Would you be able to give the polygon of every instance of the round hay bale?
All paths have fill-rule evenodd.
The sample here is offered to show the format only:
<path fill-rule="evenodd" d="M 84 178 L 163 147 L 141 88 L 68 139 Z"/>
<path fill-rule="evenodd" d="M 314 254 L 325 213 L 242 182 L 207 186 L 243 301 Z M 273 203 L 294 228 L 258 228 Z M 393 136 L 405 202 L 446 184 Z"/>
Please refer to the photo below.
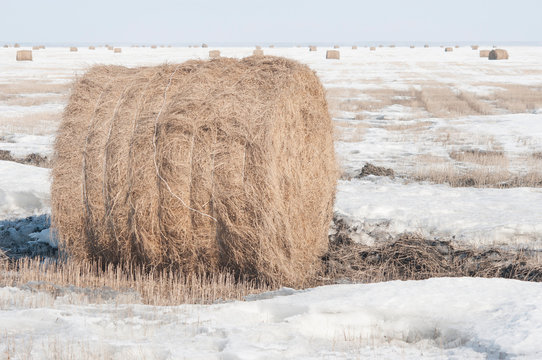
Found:
<path fill-rule="evenodd" d="M 391 48 L 395 48 L 395 45 L 393 44 L 388 46 Z"/>
<path fill-rule="evenodd" d="M 88 49 L 91 50 L 95 50 L 95 46 L 89 46 Z"/>
<path fill-rule="evenodd" d="M 275 46 L 271 44 L 270 46 L 269 44 L 269 48 L 274 48 Z"/>
<path fill-rule="evenodd" d="M 309 46 L 309 51 L 317 51 L 317 47 L 315 46 Z"/>
<path fill-rule="evenodd" d="M 459 48 L 460 46 L 459 45 L 455 45 L 455 48 Z"/>
<path fill-rule="evenodd" d="M 264 54 L 263 50 L 259 49 L 255 49 L 254 51 L 253 49 L 253 55 L 256 56 L 263 56 Z"/>
<path fill-rule="evenodd" d="M 376 47 L 372 46 L 371 48 L 370 46 L 370 51 L 375 51 L 376 49 Z"/>
<path fill-rule="evenodd" d="M 155 45 L 151 45 L 152 50 L 153 49 L 156 49 L 158 47 Z"/>
<path fill-rule="evenodd" d="M 39 47 L 40 49 L 44 49 L 47 48 L 43 45 L 40 45 Z"/>
<path fill-rule="evenodd" d="M 218 50 L 210 50 L 209 53 L 209 58 L 216 59 L 214 58 L 219 58 L 220 56 L 220 51 Z"/>
<path fill-rule="evenodd" d="M 446 47 L 445 50 L 445 52 L 453 52 L 453 48 L 451 47 Z"/>
<path fill-rule="evenodd" d="M 337 176 L 334 154 L 332 121 L 328 112 L 324 89 L 315 73 L 306 66 L 285 58 L 257 56 L 239 60 L 228 58 L 130 69 L 118 66 L 94 66 L 75 83 L 59 129 L 55 145 L 55 161 L 52 173 L 52 222 L 60 242 L 60 248 L 75 258 L 100 260 L 105 263 L 128 263 L 189 272 L 228 270 L 240 275 L 291 286 L 303 286 L 320 267 L 320 258 L 326 252 Z"/>
<path fill-rule="evenodd" d="M 262 49 L 261 46 L 257 45 L 255 47 L 256 50 L 261 50 Z"/>
<path fill-rule="evenodd" d="M 120 48 L 114 48 L 114 53 L 121 53 L 122 51 L 122 49 Z"/>
<path fill-rule="evenodd" d="M 16 54 L 16 61 L 32 61 L 32 50 L 18 50 Z"/>
<path fill-rule="evenodd" d="M 38 46 L 32 46 L 32 50 L 38 50 L 41 48 Z"/>
<path fill-rule="evenodd" d="M 479 48 L 479 46 L 477 45 L 471 45 L 471 49 L 474 50 L 478 50 Z"/>
<path fill-rule="evenodd" d="M 70 47 L 70 52 L 77 52 L 78 50 L 78 48 L 76 47 Z"/>
<path fill-rule="evenodd" d="M 488 57 L 489 60 L 504 60 L 509 58 L 508 52 L 506 50 L 502 49 L 494 49 L 489 52 Z"/>
<path fill-rule="evenodd" d="M 416 47 L 414 45 L 410 45 L 410 48 L 413 49 Z"/>
<path fill-rule="evenodd" d="M 490 50 L 480 50 L 479 55 L 480 53 L 480 57 L 488 58 L 489 56 Z"/>
<path fill-rule="evenodd" d="M 353 50 L 357 50 L 358 48 L 358 46 L 354 45 L 352 47 Z"/>
<path fill-rule="evenodd" d="M 16 48 L 20 48 L 20 45 L 17 43 L 15 43 L 13 47 Z"/>
<path fill-rule="evenodd" d="M 341 47 L 338 45 L 334 45 L 333 47 L 334 49 L 338 49 Z"/>
<path fill-rule="evenodd" d="M 5 48 L 9 48 L 9 45 L 6 44 L 2 46 Z"/>
<path fill-rule="evenodd" d="M 108 46 L 107 49 L 111 51 L 114 51 L 114 47 L 112 46 Z"/>
<path fill-rule="evenodd" d="M 204 48 L 208 48 L 208 45 L 206 43 L 202 43 L 201 47 Z"/>
<path fill-rule="evenodd" d="M 424 44 L 424 48 L 429 48 L 429 45 L 428 44 Z"/>
<path fill-rule="evenodd" d="M 340 52 L 337 50 L 327 50 L 326 55 L 326 59 L 340 59 Z"/>

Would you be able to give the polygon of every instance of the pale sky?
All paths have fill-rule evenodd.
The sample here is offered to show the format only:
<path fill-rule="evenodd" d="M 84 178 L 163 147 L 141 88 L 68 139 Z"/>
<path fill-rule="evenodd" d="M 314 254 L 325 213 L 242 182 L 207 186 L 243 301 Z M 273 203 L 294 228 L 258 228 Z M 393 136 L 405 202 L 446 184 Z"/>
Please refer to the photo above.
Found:
<path fill-rule="evenodd" d="M 252 44 L 360 43 L 373 41 L 420 42 L 462 42 L 477 41 L 514 42 L 542 42 L 542 0 L 331 0 L 232 0 L 228 1 L 210 0 L 195 1 L 151 0 L 0 0 L 0 42 L 41 43 L 51 44 L 60 43 L 179 44 L 206 42 L 210 44 Z"/>

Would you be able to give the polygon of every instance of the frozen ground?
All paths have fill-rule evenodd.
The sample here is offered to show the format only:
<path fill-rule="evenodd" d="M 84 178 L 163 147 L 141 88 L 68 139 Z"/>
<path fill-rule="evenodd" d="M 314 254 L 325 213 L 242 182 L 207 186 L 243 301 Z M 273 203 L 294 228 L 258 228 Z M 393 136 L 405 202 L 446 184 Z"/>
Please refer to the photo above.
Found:
<path fill-rule="evenodd" d="M 328 91 L 329 107 L 337 126 L 336 151 L 345 176 L 338 184 L 336 211 L 355 229 L 354 240 L 370 244 L 388 240 L 404 231 L 417 232 L 429 237 L 457 241 L 463 245 L 542 249 L 542 192 L 540 187 L 488 188 L 455 188 L 448 185 L 414 181 L 413 174 L 434 165 L 467 171 L 476 170 L 508 172 L 517 177 L 542 170 L 542 106 L 538 90 L 542 87 L 542 47 L 507 47 L 511 60 L 491 62 L 478 56 L 478 52 L 464 46 L 447 54 L 440 48 L 379 48 L 374 53 L 362 47 L 357 50 L 341 48 L 341 61 L 325 60 L 325 47 L 309 53 L 306 47 L 264 49 L 265 54 L 296 58 L 316 71 Z M 203 358 L 231 359 L 276 358 L 421 358 L 538 359 L 542 357 L 542 285 L 501 279 L 468 279 L 458 278 L 359 285 L 335 285 L 300 291 L 284 290 L 238 302 L 205 306 L 151 307 L 137 304 L 137 297 L 115 294 L 111 303 L 89 305 L 85 293 L 72 289 L 56 299 L 50 293 L 38 292 L 32 284 L 22 289 L 0 288 L 0 358 Z M 0 48 L 0 148 L 19 158 L 34 153 L 50 156 L 62 109 L 68 100 L 70 82 L 94 64 L 149 65 L 199 58 L 206 60 L 209 48 L 124 48 L 119 55 L 100 47 L 93 51 L 81 47 L 74 53 L 63 47 L 34 51 L 33 62 L 15 62 L 15 49 Z M 48 231 L 50 170 L 0 160 L 0 245 L 10 243 L 14 254 L 25 251 L 25 245 L 32 244 L 44 256 L 56 246 Z M 357 174 L 366 162 L 395 169 L 396 178 L 370 176 L 365 178 L 345 180 Z M 453 159 L 454 151 L 488 151 L 496 154 L 489 165 Z M 253 53 L 250 48 L 220 48 L 223 56 L 244 57 Z M 503 100 L 498 91 L 508 90 Z M 507 95 L 517 100 L 507 103 Z M 441 104 L 429 100 L 439 97 Z"/>
<path fill-rule="evenodd" d="M 55 299 L 49 294 L 14 288 L 0 288 L 0 354 L 10 354 L 14 358 L 111 358 L 115 359 L 138 358 L 167 359 L 358 359 L 362 358 L 417 359 L 421 357 L 439 359 L 539 359 L 542 355 L 542 284 L 499 279 L 439 278 L 422 281 L 392 282 L 363 285 L 334 285 L 299 291 L 286 289 L 254 296 L 246 301 L 203 306 L 187 305 L 172 307 L 158 307 L 110 302 L 105 304 L 71 305 L 75 301 L 80 304 L 82 296 L 75 291 Z"/>

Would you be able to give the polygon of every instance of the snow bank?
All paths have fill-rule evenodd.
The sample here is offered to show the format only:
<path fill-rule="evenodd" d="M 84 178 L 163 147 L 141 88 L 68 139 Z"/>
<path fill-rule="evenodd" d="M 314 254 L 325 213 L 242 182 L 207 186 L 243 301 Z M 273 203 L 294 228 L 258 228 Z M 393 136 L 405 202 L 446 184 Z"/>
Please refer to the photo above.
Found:
<path fill-rule="evenodd" d="M 25 217 L 35 214 L 50 213 L 50 189 L 50 170 L 33 166 L 20 164 L 8 161 L 0 161 L 0 220 L 5 219 Z"/>
<path fill-rule="evenodd" d="M 435 185 L 423 183 L 405 183 L 384 178 L 368 177 L 349 181 L 339 181 L 335 209 L 353 226 L 357 228 L 359 237 L 354 239 L 370 245 L 379 240 L 375 234 L 384 232 L 393 236 L 403 232 L 416 232 L 428 237 L 451 239 L 466 245 L 483 246 L 524 247 L 542 250 L 542 188 L 521 188 L 501 189 L 479 188 L 455 188 L 445 185 Z"/>
<path fill-rule="evenodd" d="M 249 302 L 236 302 L 206 306 L 188 305 L 173 307 L 157 307 L 138 305 L 69 305 L 68 295 L 55 300 L 48 295 L 12 288 L 0 288 L 0 334 L 15 344 L 24 345 L 31 358 L 48 358 L 51 341 L 56 343 L 55 348 L 74 351 L 76 357 L 105 356 L 119 359 L 153 353 L 153 358 L 228 359 L 334 359 L 374 357 L 412 359 L 423 357 L 440 358 L 475 359 L 519 357 L 529 359 L 542 357 L 542 284 L 500 279 L 458 278 L 440 278 L 421 281 L 393 282 L 364 285 L 341 285 L 327 286 L 301 291 L 281 291 L 264 295 Z M 6 351 L 7 341 L 0 341 L 0 354 Z"/>

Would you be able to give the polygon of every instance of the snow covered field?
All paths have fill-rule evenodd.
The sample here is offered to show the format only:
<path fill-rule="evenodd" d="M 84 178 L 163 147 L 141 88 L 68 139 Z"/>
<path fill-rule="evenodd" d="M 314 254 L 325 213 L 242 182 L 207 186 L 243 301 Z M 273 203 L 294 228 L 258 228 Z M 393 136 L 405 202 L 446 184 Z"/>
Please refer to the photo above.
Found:
<path fill-rule="evenodd" d="M 13 288 L 0 288 L 0 354 L 8 353 L 14 358 L 109 358 L 118 359 L 135 358 L 168 359 L 361 359 L 365 358 L 416 359 L 422 357 L 438 359 L 507 359 L 512 358 L 539 359 L 542 353 L 542 284 L 499 279 L 455 278 L 440 278 L 421 281 L 394 282 L 360 285 L 332 285 L 301 291 L 286 289 L 254 296 L 245 301 L 210 305 L 184 305 L 172 307 L 156 307 L 133 304 L 93 304 L 75 305 L 69 295 L 55 299 L 50 295 Z"/>
<path fill-rule="evenodd" d="M 337 126 L 336 151 L 344 174 L 338 185 L 336 212 L 353 227 L 353 240 L 370 245 L 388 241 L 405 231 L 459 243 L 463 246 L 542 249 L 542 182 L 542 150 L 542 47 L 508 47 L 510 61 L 488 61 L 466 46 L 447 54 L 439 47 L 357 49 L 341 48 L 341 60 L 325 60 L 325 47 L 310 53 L 307 48 L 282 48 L 264 49 L 265 54 L 290 57 L 307 64 L 316 71 L 328 93 L 329 108 Z M 204 306 L 154 307 L 137 304 L 86 304 L 84 300 L 13 288 L 0 288 L 0 358 L 45 358 L 56 351 L 60 357 L 121 358 L 209 358 L 232 359 L 275 358 L 421 358 L 541 358 L 542 346 L 537 339 L 542 338 L 542 287 L 538 284 L 499 279 L 443 279 L 362 285 L 335 285 L 300 291 L 283 290 L 246 301 Z M 33 153 L 50 156 L 63 105 L 67 104 L 70 82 L 91 66 L 100 63 L 136 66 L 207 58 L 209 48 L 123 48 L 119 55 L 100 47 L 93 51 L 80 46 L 77 53 L 65 48 L 49 48 L 33 52 L 33 62 L 16 62 L 14 48 L 0 48 L 0 147 L 19 159 Z M 0 235 L 27 236 L 43 242 L 47 234 L 41 217 L 37 229 L 18 228 L 12 220 L 49 213 L 49 169 L 0 160 Z M 396 178 L 377 176 L 357 177 L 366 162 L 393 169 Z M 220 48 L 222 56 L 241 57 L 251 55 L 252 48 Z M 450 186 L 444 182 L 454 180 L 467 182 L 467 186 Z"/>

